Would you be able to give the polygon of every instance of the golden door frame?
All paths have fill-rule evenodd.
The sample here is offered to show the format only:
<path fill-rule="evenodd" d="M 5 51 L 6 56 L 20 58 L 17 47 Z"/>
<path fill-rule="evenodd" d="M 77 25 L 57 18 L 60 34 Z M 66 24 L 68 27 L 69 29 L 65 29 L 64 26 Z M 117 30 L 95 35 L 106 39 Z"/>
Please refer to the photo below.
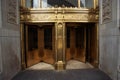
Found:
<path fill-rule="evenodd" d="M 47 23 L 54 22 L 55 24 L 55 55 L 56 53 L 55 61 L 56 69 L 64 69 L 65 67 L 65 61 L 66 63 L 65 56 L 65 23 L 68 22 L 74 23 L 72 22 L 80 23 L 80 22 L 84 23 L 88 23 L 93 22 L 91 23 L 96 23 L 97 29 L 97 36 L 98 36 L 98 16 L 97 9 L 88 9 L 72 8 L 48 8 L 46 9 L 21 9 L 21 13 L 20 17 L 21 21 L 21 48 L 22 66 L 23 69 L 26 68 L 25 53 L 26 49 L 25 51 L 24 39 L 25 41 L 24 36 L 24 34 L 25 24 L 30 23 Z M 98 48 L 97 51 L 97 58 L 95 63 L 97 63 L 92 65 L 94 65 L 98 64 Z M 98 47 L 98 42 L 97 43 L 97 49 Z M 97 41 L 98 41 L 98 37 L 97 37 Z M 58 66 L 62 66 L 61 68 Z"/>
<path fill-rule="evenodd" d="M 65 27 L 66 29 L 65 23 L 61 22 L 57 22 L 56 24 L 55 22 L 55 50 L 54 48 L 55 55 L 55 61 L 54 65 L 55 63 L 55 68 L 58 69 L 58 65 L 60 65 L 61 63 L 62 69 L 65 69 L 66 59 L 66 37 L 64 36 L 66 36 L 65 32 L 66 34 L 65 30 L 66 32 Z M 24 37 L 25 39 L 24 34 L 24 28 L 28 29 L 26 27 L 22 27 L 24 25 L 21 25 L 21 51 L 22 55 L 21 54 L 22 60 L 21 58 L 22 62 L 22 65 L 23 69 L 28 67 L 26 67 L 25 53 L 27 49 L 27 46 L 25 51 L 25 45 L 27 45 L 29 44 L 25 43 L 27 44 L 24 43 Z M 94 60 L 96 61 L 91 63 L 91 64 L 97 67 L 98 65 L 98 57 Z M 97 46 L 96 52 L 97 52 L 96 56 L 98 56 L 98 43 L 99 42 L 95 43 Z M 97 33 L 96 35 L 98 36 L 98 30 L 97 23 L 96 26 L 97 32 L 94 33 Z M 97 40 L 98 42 L 98 37 L 97 36 Z M 26 33 L 27 35 L 27 32 Z M 94 55 L 93 56 L 94 58 Z"/>
<path fill-rule="evenodd" d="M 25 43 L 25 52 L 27 67 L 29 67 L 36 64 L 40 62 L 45 62 L 50 64 L 54 64 L 55 62 L 55 55 L 54 57 L 55 53 L 55 45 L 54 47 L 55 43 L 54 44 L 55 40 L 55 34 L 54 36 L 55 32 L 55 28 L 53 24 L 49 23 L 50 24 L 45 25 L 47 24 L 27 24 L 25 27 L 26 30 L 24 30 L 25 34 L 23 35 L 25 36 L 24 39 L 25 37 L 24 43 L 25 41 L 24 45 Z M 49 34 L 51 34 L 51 38 L 49 40 L 51 39 L 52 40 L 51 42 L 51 46 L 47 45 L 47 47 L 45 46 L 46 42 L 44 41 L 45 37 L 44 35 L 45 33 L 44 31 L 47 29 L 51 29 L 51 33 Z"/>

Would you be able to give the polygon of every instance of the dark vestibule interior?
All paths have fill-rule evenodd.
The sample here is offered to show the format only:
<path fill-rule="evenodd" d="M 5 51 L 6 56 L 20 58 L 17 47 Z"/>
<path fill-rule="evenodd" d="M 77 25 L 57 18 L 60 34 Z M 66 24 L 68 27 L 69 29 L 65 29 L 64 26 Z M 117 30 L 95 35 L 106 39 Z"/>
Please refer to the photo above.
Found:
<path fill-rule="evenodd" d="M 93 8 L 93 0 L 80 0 L 80 3 L 79 2 L 78 0 L 41 0 L 41 5 L 39 1 L 40 0 L 26 0 L 26 7 L 29 8 L 39 8 L 39 5 L 43 8 L 51 7 L 49 8 L 54 7 L 78 7 L 78 4 L 80 4 L 80 8 L 81 7 L 86 8 Z"/>
<path fill-rule="evenodd" d="M 27 37 L 25 39 L 26 43 L 25 41 L 26 45 L 26 58 L 25 56 L 26 60 L 26 63 L 27 67 L 31 66 L 40 62 L 45 62 L 50 64 L 54 64 L 54 59 L 55 61 L 54 56 L 54 33 L 55 35 L 54 31 L 55 33 L 53 26 L 54 28 L 53 24 L 49 24 L 51 25 L 41 25 L 43 26 L 39 25 L 27 25 L 27 28 L 25 36 Z"/>
<path fill-rule="evenodd" d="M 80 61 L 81 62 L 88 62 L 92 64 L 93 66 L 97 67 L 98 57 L 98 49 L 97 34 L 97 25 L 96 27 L 94 23 L 74 23 L 76 24 L 72 23 L 67 23 L 66 26 L 66 37 L 67 35 L 66 40 L 66 61 L 72 60 L 71 59 Z"/>

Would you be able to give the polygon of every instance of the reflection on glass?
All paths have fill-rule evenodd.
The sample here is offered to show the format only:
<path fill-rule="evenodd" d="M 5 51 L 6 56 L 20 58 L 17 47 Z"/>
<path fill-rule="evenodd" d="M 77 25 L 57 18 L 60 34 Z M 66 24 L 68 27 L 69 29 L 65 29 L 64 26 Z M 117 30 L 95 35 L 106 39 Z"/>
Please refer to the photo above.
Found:
<path fill-rule="evenodd" d="M 47 49 L 51 49 L 52 51 L 52 28 L 45 28 L 44 31 L 44 48 Z"/>
<path fill-rule="evenodd" d="M 94 5 L 93 0 L 85 0 L 86 2 L 86 8 L 93 8 Z"/>
<path fill-rule="evenodd" d="M 33 8 L 39 8 L 40 2 L 40 0 L 33 0 Z"/>
<path fill-rule="evenodd" d="M 39 48 L 38 47 L 38 40 L 37 36 L 38 36 L 37 28 L 36 28 L 32 26 L 33 27 L 29 27 L 28 30 L 28 50 L 31 50 Z"/>
<path fill-rule="evenodd" d="M 80 2 L 80 6 L 84 8 L 93 8 L 93 0 L 81 0 Z"/>
<path fill-rule="evenodd" d="M 81 0 L 80 4 L 82 8 L 83 7 L 86 7 L 85 2 L 85 0 Z"/>
<path fill-rule="evenodd" d="M 32 7 L 32 3 L 31 0 L 26 0 L 26 6 L 27 8 L 31 8 Z"/>
<path fill-rule="evenodd" d="M 48 3 L 47 5 L 48 0 L 42 0 L 42 8 L 44 8 L 48 7 Z M 52 1 L 53 0 L 51 0 L 51 1 Z"/>
<path fill-rule="evenodd" d="M 66 47 L 69 48 L 70 48 L 70 27 L 67 27 L 66 32 L 66 37 L 67 35 L 66 40 Z"/>
<path fill-rule="evenodd" d="M 29 8 L 33 7 L 34 8 L 39 8 L 41 4 L 42 7 L 42 8 L 53 7 L 78 7 L 78 0 L 31 0 L 26 0 L 26 7 Z M 93 0 L 80 0 L 80 7 L 87 8 L 93 8 Z M 40 1 L 41 1 L 43 2 L 41 3 Z"/>
<path fill-rule="evenodd" d="M 76 28 L 76 32 L 75 30 L 76 34 L 75 36 L 77 37 L 75 37 L 76 39 L 75 38 L 76 42 L 76 48 L 82 48 L 80 49 L 84 48 L 84 28 Z"/>

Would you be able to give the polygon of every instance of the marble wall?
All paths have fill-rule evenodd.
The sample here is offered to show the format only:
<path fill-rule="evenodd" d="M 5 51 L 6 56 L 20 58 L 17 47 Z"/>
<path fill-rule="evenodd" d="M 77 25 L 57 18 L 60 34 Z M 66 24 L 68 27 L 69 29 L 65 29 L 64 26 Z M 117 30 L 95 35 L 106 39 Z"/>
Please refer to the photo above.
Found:
<path fill-rule="evenodd" d="M 0 30 L 2 26 L 2 24 L 1 15 L 2 17 L 1 12 L 1 0 L 0 3 Z"/>
<path fill-rule="evenodd" d="M 100 66 L 99 66 L 101 70 L 105 72 L 114 80 L 118 80 L 118 58 L 119 58 L 118 56 L 120 52 L 119 51 L 120 47 L 119 49 L 120 42 L 120 38 L 119 40 L 120 36 L 120 30 L 118 26 L 117 28 L 117 14 L 116 16 L 117 12 L 117 5 L 116 7 L 117 3 L 117 0 L 112 0 L 112 7 L 111 5 L 112 11 L 112 20 L 107 22 L 108 23 L 103 23 L 101 24 L 100 22 L 99 27 L 99 60 Z M 101 18 L 102 13 L 100 16 L 100 20 Z M 100 4 L 101 2 L 101 0 L 100 0 Z"/>
<path fill-rule="evenodd" d="M 2 71 L 2 61 L 1 48 L 1 40 L 0 43 L 0 75 Z M 2 25 L 1 22 L 2 24 L 1 17 L 1 6 L 0 8 L 0 30 L 2 26 Z M 1 5 L 1 0 L 0 2 L 0 7 Z"/>
<path fill-rule="evenodd" d="M 1 23 L 0 28 L 0 54 L 3 56 L 0 56 L 2 60 L 1 59 L 0 62 L 2 61 L 2 63 L 0 63 L 0 66 L 2 65 L 2 67 L 0 67 L 2 69 L 2 72 L 0 74 L 0 80 L 11 80 L 11 79 L 14 75 L 20 71 L 21 67 L 20 68 L 21 63 L 20 56 L 20 34 L 19 19 L 19 14 L 18 16 L 19 9 L 18 0 L 0 0 L 1 3 L 0 8 L 0 12 L 3 14 L 0 14 L 1 17 L 2 15 L 0 22 Z"/>
<path fill-rule="evenodd" d="M 1 49 L 1 40 L 0 42 L 0 75 L 2 72 L 2 60 Z"/>
<path fill-rule="evenodd" d="M 119 51 L 118 62 L 118 80 L 120 80 L 120 36 L 119 38 Z"/>
<path fill-rule="evenodd" d="M 118 70 L 118 80 L 120 80 L 120 36 L 119 37 L 119 44 L 118 42 L 119 46 L 118 45 L 119 50 L 118 61 L 118 68 L 117 66 Z M 117 16 L 118 20 L 117 24 L 118 26 L 119 30 L 120 31 L 120 0 L 117 0 L 118 7 L 117 11 L 118 9 L 118 16 L 117 14 L 118 18 Z M 120 33 L 119 31 L 119 33 L 120 35 Z"/>

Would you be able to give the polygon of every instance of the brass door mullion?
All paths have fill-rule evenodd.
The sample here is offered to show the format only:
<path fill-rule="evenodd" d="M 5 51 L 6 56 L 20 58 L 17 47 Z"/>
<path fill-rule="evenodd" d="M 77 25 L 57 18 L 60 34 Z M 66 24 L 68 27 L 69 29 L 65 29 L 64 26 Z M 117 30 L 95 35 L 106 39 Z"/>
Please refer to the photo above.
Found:
<path fill-rule="evenodd" d="M 61 61 L 63 61 L 63 41 L 64 43 L 63 38 L 63 23 L 59 23 L 58 21 L 57 26 L 57 34 L 56 32 L 57 36 L 56 34 L 57 42 L 57 57 L 58 59 L 56 60 Z"/>
<path fill-rule="evenodd" d="M 57 63 L 57 23 L 55 23 L 55 49 L 56 61 Z"/>
<path fill-rule="evenodd" d="M 86 27 L 84 27 L 84 43 L 85 53 L 84 58 L 85 56 L 85 63 L 86 61 L 86 40 L 87 42 L 86 37 Z"/>
<path fill-rule="evenodd" d="M 78 8 L 80 8 L 80 1 L 82 0 L 78 0 Z"/>
<path fill-rule="evenodd" d="M 26 0 L 21 0 L 21 5 L 22 7 L 26 7 Z"/>
<path fill-rule="evenodd" d="M 87 44 L 88 48 L 88 61 L 90 61 L 90 53 L 91 45 L 90 47 L 91 43 L 91 30 L 92 29 L 88 28 L 88 46 Z M 88 27 L 88 26 L 87 25 L 87 27 Z"/>
<path fill-rule="evenodd" d="M 54 55 L 54 61 L 56 59 L 55 56 L 55 26 L 53 26 L 52 31 L 52 51 Z"/>
<path fill-rule="evenodd" d="M 63 60 L 65 63 L 65 50 L 66 42 L 66 38 L 65 35 L 66 37 L 65 30 L 66 32 L 65 27 L 65 23 L 63 23 Z"/>
<path fill-rule="evenodd" d="M 28 26 L 26 24 L 25 29 L 26 42 L 25 45 L 26 43 L 26 53 L 25 51 L 26 55 L 26 59 L 29 59 L 27 58 L 28 56 L 27 57 L 28 53 Z M 26 64 L 28 67 L 28 60 L 27 60 Z"/>

